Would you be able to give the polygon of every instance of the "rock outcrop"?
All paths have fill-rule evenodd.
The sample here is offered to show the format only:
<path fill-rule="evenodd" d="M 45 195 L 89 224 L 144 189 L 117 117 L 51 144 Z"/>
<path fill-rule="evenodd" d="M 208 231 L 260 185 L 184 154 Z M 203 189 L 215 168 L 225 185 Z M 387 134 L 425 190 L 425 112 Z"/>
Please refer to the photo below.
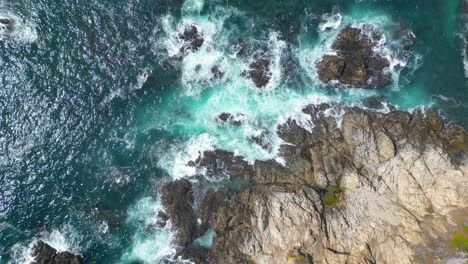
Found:
<path fill-rule="evenodd" d="M 198 50 L 203 44 L 204 43 L 204 39 L 203 34 L 199 32 L 198 28 L 194 25 L 185 25 L 183 31 L 179 34 L 179 38 L 184 41 L 184 44 L 180 50 L 181 53 L 186 54 L 189 52 L 193 52 Z"/>
<path fill-rule="evenodd" d="M 69 252 L 59 252 L 51 246 L 40 240 L 35 243 L 33 247 L 33 254 L 34 260 L 33 264 L 79 264 L 83 263 L 83 259 L 81 256 L 75 255 Z"/>
<path fill-rule="evenodd" d="M 468 249 L 454 246 L 454 234 L 465 228 L 468 221 L 468 167 L 467 160 L 468 134 L 461 126 L 445 124 L 439 115 L 431 111 L 412 114 L 396 111 L 385 114 L 353 108 L 346 108 L 341 122 L 323 112 L 330 106 L 307 107 L 303 111 L 312 117 L 315 127 L 312 134 L 292 120 L 278 128 L 278 134 L 287 144 L 282 145 L 280 151 L 286 162 L 286 167 L 273 161 L 257 161 L 252 166 L 230 152 L 216 151 L 204 157 L 196 166 L 206 166 L 212 174 L 233 173 L 233 179 L 253 181 L 247 188 L 210 190 L 199 208 L 201 225 L 216 232 L 212 250 L 196 251 L 187 257 L 198 263 L 424 263 L 445 263 L 457 257 L 464 259 L 457 251 Z M 179 230 L 185 227 L 174 225 Z"/>
<path fill-rule="evenodd" d="M 257 88 L 261 88 L 265 87 L 269 82 L 271 78 L 271 63 L 267 53 L 263 50 L 258 50 L 253 56 L 253 61 L 250 63 L 249 68 L 245 73 L 247 77 L 253 81 Z"/>
<path fill-rule="evenodd" d="M 389 60 L 375 52 L 375 48 L 381 44 L 383 37 L 382 33 L 368 27 L 359 28 L 355 28 L 348 26 L 341 31 L 332 46 L 333 51 L 337 54 L 331 55 L 325 55 L 316 65 L 319 78 L 322 82 L 337 81 L 343 84 L 361 88 L 376 88 L 383 87 L 391 83 L 391 75 L 387 70 L 390 64 Z"/>
<path fill-rule="evenodd" d="M 226 113 L 222 113 L 217 116 L 217 122 L 220 124 L 225 125 L 229 125 L 240 126 L 244 122 L 245 116 L 241 114 L 234 114 Z"/>
<path fill-rule="evenodd" d="M 196 220 L 193 208 L 194 199 L 192 185 L 189 181 L 181 179 L 183 180 L 172 181 L 165 184 L 160 188 L 161 197 L 161 201 L 166 211 L 164 214 L 160 213 L 158 217 L 158 221 L 160 225 L 169 218 L 173 226 L 177 227 L 176 239 L 174 242 L 178 247 L 184 248 L 189 246 L 193 240 L 196 229 Z M 180 248 L 178 248 L 179 252 Z"/>

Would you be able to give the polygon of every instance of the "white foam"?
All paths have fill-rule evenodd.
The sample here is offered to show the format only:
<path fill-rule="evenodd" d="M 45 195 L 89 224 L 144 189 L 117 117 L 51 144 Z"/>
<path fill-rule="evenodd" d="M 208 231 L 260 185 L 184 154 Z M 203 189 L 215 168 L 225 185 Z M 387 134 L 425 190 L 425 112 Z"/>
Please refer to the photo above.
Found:
<path fill-rule="evenodd" d="M 203 0 L 186 0 L 183 5 L 182 9 L 182 13 L 186 15 L 193 14 L 197 14 L 199 15 L 203 8 L 205 4 L 205 1 Z"/>
<path fill-rule="evenodd" d="M 276 87 L 281 83 L 282 79 L 282 63 L 283 53 L 286 47 L 286 42 L 280 39 L 280 35 L 276 32 L 271 32 L 268 41 L 269 51 L 271 58 L 271 67 L 270 65 L 271 76 L 269 81 L 267 85 L 263 90 L 268 89 L 272 89 Z"/>
<path fill-rule="evenodd" d="M 65 225 L 59 230 L 55 229 L 50 232 L 44 232 L 40 233 L 38 237 L 34 238 L 29 244 L 25 245 L 21 243 L 16 244 L 11 248 L 12 255 L 10 263 L 15 264 L 30 264 L 34 262 L 33 251 L 34 247 L 39 240 L 43 241 L 53 248 L 59 252 L 63 252 L 67 251 L 71 253 L 76 255 L 80 255 L 81 248 L 80 244 L 82 241 L 82 237 L 77 233 L 73 227 L 69 225 Z"/>
<path fill-rule="evenodd" d="M 322 15 L 321 19 L 322 21 L 319 25 L 318 27 L 319 31 L 324 31 L 337 29 L 341 24 L 343 19 L 342 15 L 339 13 L 334 13 L 330 14 L 326 14 Z"/>
<path fill-rule="evenodd" d="M 10 263 L 13 264 L 31 264 L 36 260 L 33 256 L 33 247 L 36 242 L 32 243 L 31 243 L 27 246 L 24 245 L 20 243 L 15 244 L 12 248 L 11 251 L 11 258 Z"/>
<path fill-rule="evenodd" d="M 159 45 L 166 50 L 169 57 L 182 57 L 180 64 L 182 75 L 181 82 L 186 91 L 186 95 L 193 96 L 198 96 L 201 92 L 214 83 L 220 81 L 213 77 L 212 69 L 216 66 L 226 74 L 223 65 L 229 65 L 229 56 L 222 51 L 219 47 L 219 41 L 222 37 L 220 33 L 223 27 L 224 22 L 230 15 L 230 11 L 220 16 L 202 16 L 196 15 L 184 17 L 178 24 L 172 16 L 166 16 L 161 19 L 161 23 L 164 34 L 164 38 Z M 203 45 L 196 51 L 190 51 L 184 54 L 181 51 L 185 43 L 179 36 L 180 32 L 183 32 L 185 28 L 190 25 L 197 27 L 198 33 L 203 36 Z"/>
<path fill-rule="evenodd" d="M 137 81 L 133 89 L 133 90 L 137 90 L 141 89 L 146 82 L 151 73 L 151 70 L 147 68 L 145 68 L 137 77 Z"/>
<path fill-rule="evenodd" d="M 163 209 L 159 198 L 155 199 L 151 197 L 144 197 L 138 201 L 135 205 L 129 208 L 127 222 L 131 226 L 136 227 L 136 232 L 133 238 L 133 242 L 131 248 L 128 249 L 121 258 L 121 263 L 133 263 L 136 261 L 141 261 L 145 263 L 160 263 L 161 260 L 168 258 L 172 258 L 176 253 L 174 244 L 172 244 L 173 236 L 171 229 L 170 221 L 162 228 L 156 226 L 157 216 L 158 212 Z"/>
<path fill-rule="evenodd" d="M 463 43 L 462 51 L 462 55 L 463 61 L 465 78 L 468 78 L 468 22 L 465 23 L 467 23 L 465 27 L 465 32 L 462 33 L 466 36 L 464 37 L 462 37 Z M 465 20 L 468 20 L 468 16 L 467 14 L 467 19 Z"/>
<path fill-rule="evenodd" d="M 164 153 L 158 163 L 159 166 L 167 171 L 174 179 L 178 179 L 182 178 L 195 176 L 198 173 L 197 168 L 189 165 L 189 161 L 195 161 L 200 158 L 202 154 L 206 151 L 213 150 L 217 142 L 216 138 L 206 133 L 201 135 L 193 137 L 184 144 L 182 145 L 177 144 L 172 147 L 168 153 Z"/>
<path fill-rule="evenodd" d="M 67 251 L 76 254 L 80 254 L 81 248 L 80 244 L 83 239 L 81 235 L 70 225 L 66 225 L 61 228 L 52 230 L 52 232 L 45 232 L 40 235 L 40 239 L 55 249 L 59 252 L 63 252 Z"/>

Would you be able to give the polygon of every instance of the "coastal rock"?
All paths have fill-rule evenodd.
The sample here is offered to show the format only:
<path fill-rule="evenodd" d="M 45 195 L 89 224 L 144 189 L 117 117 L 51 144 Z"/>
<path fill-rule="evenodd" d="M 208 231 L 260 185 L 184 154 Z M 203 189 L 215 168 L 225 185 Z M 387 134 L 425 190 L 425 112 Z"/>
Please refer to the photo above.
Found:
<path fill-rule="evenodd" d="M 468 133 L 461 126 L 445 124 L 438 114 L 432 111 L 410 113 L 395 111 L 385 114 L 354 108 L 344 108 L 341 122 L 326 112 L 331 110 L 329 105 L 306 107 L 303 112 L 310 115 L 315 126 L 312 133 L 298 125 L 293 119 L 278 128 L 278 134 L 287 144 L 281 146 L 280 152 L 286 162 L 286 166 L 270 161 L 258 161 L 252 166 L 230 152 L 212 151 L 210 157 L 199 165 L 219 169 L 220 163 L 223 172 L 229 172 L 234 168 L 243 168 L 233 172 L 236 178 L 247 178 L 256 182 L 253 186 L 224 193 L 209 192 L 202 208 L 202 223 L 216 232 L 212 250 L 204 252 L 205 260 L 197 263 L 414 263 L 445 263 L 458 256 L 459 248 L 450 247 L 455 232 L 463 229 L 463 223 L 468 222 L 468 181 L 467 146 Z"/>
<path fill-rule="evenodd" d="M 165 209 L 165 213 L 161 215 L 164 220 L 170 219 L 175 229 L 175 244 L 183 248 L 188 246 L 192 243 L 196 229 L 196 217 L 193 208 L 194 199 L 192 185 L 188 180 L 182 179 L 181 180 L 173 181 L 167 183 L 162 186 L 160 190 L 162 204 Z"/>
<path fill-rule="evenodd" d="M 217 122 L 224 125 L 228 124 L 236 126 L 238 126 L 242 125 L 243 122 L 245 117 L 241 114 L 234 114 L 226 113 L 222 113 L 217 116 Z"/>
<path fill-rule="evenodd" d="M 3 32 L 12 31 L 14 26 L 14 21 L 12 19 L 8 18 L 4 18 L 0 17 L 0 32 Z"/>
<path fill-rule="evenodd" d="M 71 253 L 66 251 L 62 252 L 59 252 L 51 246 L 40 240 L 35 243 L 33 247 L 33 255 L 34 259 L 33 264 L 79 264 L 83 263 L 83 259 L 81 256 L 75 255 Z"/>
<path fill-rule="evenodd" d="M 199 32 L 197 27 L 194 25 L 185 25 L 183 31 L 184 32 L 179 33 L 179 38 L 184 41 L 184 45 L 183 46 L 180 50 L 181 53 L 186 54 L 189 52 L 193 52 L 198 50 L 203 44 L 205 40 L 204 39 L 203 35 Z"/>
<path fill-rule="evenodd" d="M 348 26 L 342 30 L 333 44 L 332 49 L 337 54 L 331 55 L 325 55 L 316 65 L 317 70 L 320 80 L 324 82 L 337 81 L 341 83 L 355 87 L 364 88 L 375 88 L 384 87 L 392 82 L 390 73 L 386 71 L 390 64 L 389 60 L 377 53 L 373 50 L 382 42 L 383 37 L 381 33 L 368 27 L 359 28 L 355 28 Z"/>
<path fill-rule="evenodd" d="M 267 132 L 263 131 L 259 131 L 259 132 L 252 136 L 251 139 L 255 144 L 261 147 L 261 148 L 270 152 L 272 151 L 272 145 L 270 141 L 269 140 L 269 136 Z"/>
<path fill-rule="evenodd" d="M 271 78 L 271 63 L 267 53 L 263 50 L 258 50 L 253 56 L 253 61 L 250 63 L 249 68 L 245 73 L 247 77 L 253 81 L 257 88 L 262 88 L 266 86 L 269 82 Z"/>

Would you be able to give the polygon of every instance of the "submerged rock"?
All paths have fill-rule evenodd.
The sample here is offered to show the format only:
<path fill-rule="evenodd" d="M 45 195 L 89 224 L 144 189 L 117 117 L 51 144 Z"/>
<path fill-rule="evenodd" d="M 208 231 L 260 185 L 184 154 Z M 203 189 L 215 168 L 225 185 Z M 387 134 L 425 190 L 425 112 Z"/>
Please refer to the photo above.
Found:
<path fill-rule="evenodd" d="M 306 107 L 303 112 L 310 115 L 315 126 L 312 133 L 299 126 L 293 119 L 278 128 L 278 134 L 287 144 L 281 146 L 280 153 L 286 162 L 286 166 L 270 161 L 256 161 L 253 166 L 232 153 L 218 150 L 205 153 L 199 164 L 213 174 L 225 174 L 237 179 L 248 179 L 256 183 L 248 188 L 208 192 L 200 206 L 201 232 L 211 229 L 216 233 L 212 250 L 196 250 L 186 256 L 198 263 L 401 263 L 444 262 L 457 254 L 457 250 L 447 246 L 459 224 L 468 221 L 468 195 L 466 191 L 468 170 L 467 154 L 468 133 L 460 126 L 445 124 L 438 114 L 432 111 L 410 113 L 395 111 L 385 114 L 354 108 L 345 108 L 341 123 L 331 116 L 324 113 L 330 106 L 322 105 Z M 425 254 L 445 250 L 443 254 Z"/>
<path fill-rule="evenodd" d="M 189 52 L 193 52 L 198 50 L 203 44 L 205 40 L 204 39 L 203 35 L 199 32 L 197 27 L 194 25 L 185 25 L 183 32 L 179 33 L 179 38 L 183 40 L 184 44 L 182 48 L 180 49 L 181 53 L 186 54 Z"/>
<path fill-rule="evenodd" d="M 375 30 L 371 33 L 364 33 L 362 28 L 354 28 L 349 26 L 342 30 L 333 44 L 332 48 L 336 53 L 336 55 L 325 55 L 316 65 L 320 80 L 324 82 L 335 81 L 356 87 L 367 88 L 376 88 L 383 87 L 391 83 L 391 74 L 386 71 L 390 64 L 389 60 L 374 51 L 374 49 L 382 40 L 383 37 L 381 33 Z"/>
<path fill-rule="evenodd" d="M 206 169 L 206 177 L 213 179 L 227 179 L 229 178 L 239 180 L 248 180 L 252 178 L 254 174 L 253 167 L 246 161 L 240 156 L 236 155 L 232 152 L 221 150 L 217 150 L 213 151 L 206 151 L 203 153 L 203 157 L 198 165 Z"/>
<path fill-rule="evenodd" d="M 222 113 L 217 116 L 217 122 L 220 124 L 230 124 L 235 126 L 239 126 L 243 124 L 245 116 L 241 114 L 235 114 L 235 115 L 228 113 Z"/>
<path fill-rule="evenodd" d="M 71 253 L 66 251 L 62 252 L 59 252 L 51 246 L 40 240 L 35 243 L 33 247 L 33 255 L 34 259 L 33 264 L 79 264 L 83 263 L 83 259 L 81 256 L 75 255 Z"/>
<path fill-rule="evenodd" d="M 218 65 L 214 65 L 216 66 L 213 66 L 210 70 L 212 74 L 212 80 L 218 80 L 223 78 L 224 77 L 224 73 L 220 68 Z"/>
<path fill-rule="evenodd" d="M 271 78 L 271 68 L 270 70 L 271 64 L 270 59 L 265 51 L 261 50 L 254 53 L 253 60 L 249 66 L 249 68 L 246 72 L 245 75 L 255 83 L 256 87 L 261 88 L 265 87 L 269 82 Z"/>

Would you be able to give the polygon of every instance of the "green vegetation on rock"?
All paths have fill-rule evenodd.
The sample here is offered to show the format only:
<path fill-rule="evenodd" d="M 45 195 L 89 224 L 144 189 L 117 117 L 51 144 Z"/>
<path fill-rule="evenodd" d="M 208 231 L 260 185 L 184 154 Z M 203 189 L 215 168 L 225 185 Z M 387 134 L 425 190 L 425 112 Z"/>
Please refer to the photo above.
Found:
<path fill-rule="evenodd" d="M 452 241 L 453 245 L 458 248 L 458 250 L 462 251 L 463 252 L 467 252 L 468 254 L 468 226 L 464 226 L 463 230 L 456 232 Z"/>
<path fill-rule="evenodd" d="M 325 193 L 322 197 L 322 199 L 324 206 L 332 206 L 337 204 L 338 203 L 341 196 L 344 192 L 344 189 L 339 186 L 328 186 Z"/>

